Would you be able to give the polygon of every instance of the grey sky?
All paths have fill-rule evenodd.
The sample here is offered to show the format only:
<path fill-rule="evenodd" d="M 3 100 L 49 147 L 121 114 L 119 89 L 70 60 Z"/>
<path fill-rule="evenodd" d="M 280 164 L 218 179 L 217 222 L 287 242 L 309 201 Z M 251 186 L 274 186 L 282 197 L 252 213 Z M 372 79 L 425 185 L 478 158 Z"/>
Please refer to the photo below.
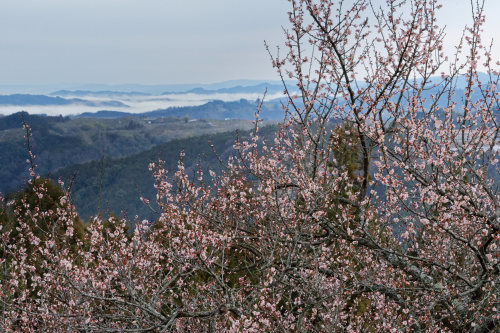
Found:
<path fill-rule="evenodd" d="M 213 82 L 234 79 L 277 79 L 275 72 L 271 66 L 262 41 L 267 40 L 273 46 L 283 41 L 281 26 L 287 24 L 288 1 L 284 0 L 0 0 L 0 84 L 38 84 L 73 83 L 105 83 L 114 84 L 130 82 L 149 84 L 174 83 Z M 445 9 L 442 13 L 450 38 L 454 38 L 462 25 L 469 21 L 469 0 L 444 0 Z M 487 39 L 500 32 L 500 23 L 496 17 L 500 14 L 500 0 L 487 0 L 487 11 L 491 19 L 486 27 Z"/>

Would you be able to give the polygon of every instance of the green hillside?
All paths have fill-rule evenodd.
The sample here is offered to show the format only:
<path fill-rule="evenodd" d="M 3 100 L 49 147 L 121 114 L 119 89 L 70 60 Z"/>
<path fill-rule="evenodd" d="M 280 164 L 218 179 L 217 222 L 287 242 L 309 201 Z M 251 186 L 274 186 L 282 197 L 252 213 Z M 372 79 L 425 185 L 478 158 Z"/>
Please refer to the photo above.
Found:
<path fill-rule="evenodd" d="M 216 171 L 221 170 L 217 155 L 224 161 L 234 152 L 232 147 L 237 136 L 234 131 L 217 134 L 200 136 L 187 139 L 174 140 L 157 146 L 149 150 L 128 157 L 115 159 L 109 158 L 104 159 L 102 171 L 101 212 L 107 214 L 111 212 L 118 215 L 126 215 L 133 220 L 136 214 L 141 218 L 155 219 L 158 215 L 140 201 L 140 195 L 149 199 L 154 204 L 156 194 L 153 184 L 152 174 L 148 169 L 149 162 L 161 159 L 166 163 L 167 169 L 174 171 L 177 166 L 180 151 L 185 151 L 184 162 L 188 171 L 192 172 L 197 167 L 199 160 L 204 170 L 209 166 Z M 97 213 L 101 167 L 101 161 L 94 161 L 64 168 L 51 175 L 53 179 L 61 179 L 67 182 L 73 178 L 73 183 L 71 192 L 77 211 L 84 220 Z M 266 126 L 261 129 L 261 136 L 269 136 L 276 130 L 276 126 Z M 249 136 L 249 131 L 239 132 L 240 137 L 244 138 Z M 212 152 L 212 144 L 217 154 Z"/>
<path fill-rule="evenodd" d="M 38 166 L 38 173 L 43 174 L 51 173 L 62 167 L 101 159 L 103 152 L 107 157 L 118 158 L 135 154 L 171 140 L 191 137 L 199 135 L 249 129 L 252 125 L 251 121 L 245 120 L 197 120 L 191 121 L 186 117 L 149 118 L 129 117 L 113 119 L 80 118 L 76 119 L 30 115 L 24 113 L 26 121 L 32 128 L 32 140 L 33 152 L 36 156 L 35 162 Z M 0 192 L 5 193 L 18 189 L 23 183 L 27 175 L 28 167 L 26 160 L 28 156 L 24 137 L 25 133 L 22 127 L 21 112 L 0 118 L 0 160 L 2 164 L 0 171 Z"/>

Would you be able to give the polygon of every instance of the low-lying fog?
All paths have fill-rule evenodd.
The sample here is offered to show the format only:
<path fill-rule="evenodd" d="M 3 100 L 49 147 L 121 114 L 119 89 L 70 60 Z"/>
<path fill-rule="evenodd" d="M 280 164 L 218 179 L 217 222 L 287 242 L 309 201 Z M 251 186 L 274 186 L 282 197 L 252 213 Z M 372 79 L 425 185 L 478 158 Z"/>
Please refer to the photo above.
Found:
<path fill-rule="evenodd" d="M 255 100 L 263 97 L 263 94 L 252 93 L 232 94 L 227 93 L 205 94 L 186 93 L 184 94 L 173 94 L 152 96 L 130 95 L 96 96 L 88 95 L 84 96 L 80 95 L 76 96 L 66 95 L 61 97 L 67 99 L 76 98 L 94 102 L 119 101 L 129 106 L 127 107 L 89 106 L 80 104 L 58 105 L 27 105 L 23 106 L 11 105 L 0 105 L 0 114 L 6 115 L 21 111 L 26 111 L 32 114 L 44 114 L 54 116 L 62 115 L 63 116 L 77 115 L 86 112 L 96 112 L 102 110 L 120 111 L 132 113 L 140 113 L 172 107 L 194 106 L 201 105 L 213 100 L 232 101 L 236 101 L 240 99 Z M 266 95 L 266 100 L 269 100 L 283 97 L 282 93 Z"/>

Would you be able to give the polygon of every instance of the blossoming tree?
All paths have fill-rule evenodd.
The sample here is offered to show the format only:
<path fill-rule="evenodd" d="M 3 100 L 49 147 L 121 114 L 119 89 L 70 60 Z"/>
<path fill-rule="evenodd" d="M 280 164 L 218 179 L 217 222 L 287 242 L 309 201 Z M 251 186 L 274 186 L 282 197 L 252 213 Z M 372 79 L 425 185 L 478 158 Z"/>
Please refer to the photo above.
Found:
<path fill-rule="evenodd" d="M 150 165 L 156 180 L 157 200 L 162 214 L 156 222 L 135 221 L 136 229 L 130 235 L 125 221 L 112 218 L 104 222 L 97 216 L 86 228 L 85 235 L 75 239 L 72 225 L 76 217 L 66 195 L 58 198 L 56 210 L 40 211 L 36 204 L 26 202 L 15 212 L 20 228 L 14 238 L 10 230 L 2 230 L 0 308 L 4 330 L 154 331 L 331 332 L 355 331 L 488 332 L 499 327 L 498 299 L 500 198 L 498 191 L 499 69 L 481 39 L 484 16 L 482 3 L 473 2 L 473 18 L 454 54 L 447 57 L 436 16 L 440 7 L 437 0 L 389 0 L 382 5 L 371 1 L 291 0 L 290 29 L 286 31 L 286 54 L 271 57 L 285 85 L 287 115 L 272 142 L 259 137 L 258 120 L 250 141 L 235 141 L 236 154 L 221 174 L 198 172 L 195 178 L 187 177 L 181 157 L 176 174 L 169 175 L 161 161 Z M 36 224 L 23 221 L 44 221 L 44 239 L 35 236 Z M 41 200 L 46 194 L 43 184 L 32 181 Z M 298 95 L 286 86 L 290 77 L 298 85 Z M 37 245 L 28 257 L 27 244 Z"/>

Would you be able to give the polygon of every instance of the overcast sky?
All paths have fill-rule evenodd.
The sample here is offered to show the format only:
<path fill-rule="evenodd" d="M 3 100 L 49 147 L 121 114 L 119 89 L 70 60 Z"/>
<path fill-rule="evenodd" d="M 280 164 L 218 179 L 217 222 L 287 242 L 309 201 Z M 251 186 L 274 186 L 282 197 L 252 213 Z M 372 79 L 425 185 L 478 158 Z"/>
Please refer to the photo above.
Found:
<path fill-rule="evenodd" d="M 110 84 L 131 83 L 154 84 L 187 83 L 207 83 L 235 79 L 277 79 L 263 44 L 266 39 L 271 46 L 282 43 L 282 26 L 287 24 L 288 1 L 284 0 L 0 0 L 0 84 L 106 83 Z M 470 21 L 469 0 L 444 0 L 443 22 L 447 23 L 449 38 L 455 38 L 461 26 Z M 486 0 L 489 21 L 486 27 L 486 37 L 500 36 L 500 0 Z M 500 54 L 498 44 L 495 53 Z"/>

